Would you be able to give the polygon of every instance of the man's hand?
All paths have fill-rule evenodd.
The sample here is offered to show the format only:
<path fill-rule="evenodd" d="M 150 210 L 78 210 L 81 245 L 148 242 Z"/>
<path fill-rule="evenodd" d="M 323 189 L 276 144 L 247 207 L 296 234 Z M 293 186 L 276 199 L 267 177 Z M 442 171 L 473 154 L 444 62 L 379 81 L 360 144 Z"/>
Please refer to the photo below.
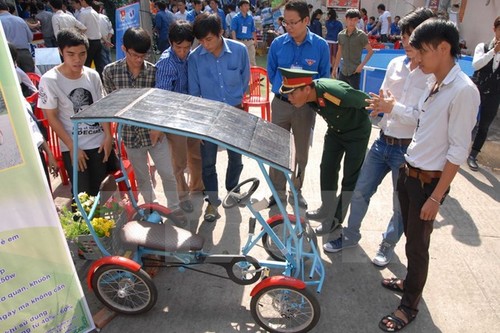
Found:
<path fill-rule="evenodd" d="M 334 67 L 331 74 L 331 78 L 336 79 L 337 77 L 338 68 Z"/>
<path fill-rule="evenodd" d="M 78 148 L 78 158 L 77 163 L 78 169 L 80 172 L 84 172 L 87 168 L 87 166 L 86 162 L 89 158 L 88 157 L 84 151 Z M 73 167 L 75 164 L 73 160 L 73 152 L 74 151 L 70 150 L 70 154 L 72 161 Z"/>
<path fill-rule="evenodd" d="M 156 130 L 150 130 L 150 137 L 152 144 L 153 148 L 157 143 L 162 142 L 164 135 L 164 133 Z"/>
<path fill-rule="evenodd" d="M 387 97 L 384 96 L 384 91 L 380 89 L 379 95 L 372 93 L 368 93 L 372 98 L 364 100 L 369 104 L 366 108 L 367 110 L 371 110 L 370 116 L 374 117 L 378 115 L 378 113 L 390 113 L 396 103 L 395 98 L 389 90 L 387 92 Z"/>
<path fill-rule="evenodd" d="M 496 53 L 500 52 L 500 40 L 496 41 L 494 49 Z"/>
<path fill-rule="evenodd" d="M 439 210 L 440 204 L 438 200 L 436 199 L 435 201 L 429 198 L 428 198 L 422 207 L 420 214 L 420 219 L 422 220 L 431 222 L 435 220 L 436 217 Z"/>
<path fill-rule="evenodd" d="M 105 139 L 104 139 L 99 148 L 98 153 L 101 153 L 104 149 L 104 154 L 103 163 L 107 162 L 113 148 L 113 140 L 112 136 L 108 135 L 106 135 Z"/>

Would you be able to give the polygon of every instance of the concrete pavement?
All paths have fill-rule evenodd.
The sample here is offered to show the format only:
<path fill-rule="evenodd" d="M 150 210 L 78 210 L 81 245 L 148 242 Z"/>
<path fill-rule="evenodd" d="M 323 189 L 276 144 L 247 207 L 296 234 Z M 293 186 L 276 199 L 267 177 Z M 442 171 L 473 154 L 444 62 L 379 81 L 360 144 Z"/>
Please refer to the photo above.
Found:
<path fill-rule="evenodd" d="M 465 164 L 453 182 L 450 194 L 440 210 L 432 237 L 430 270 L 418 317 L 404 332 L 492 332 L 500 330 L 500 233 L 500 177 L 490 169 L 483 168 L 478 172 L 471 172 Z M 390 177 L 386 177 L 371 201 L 370 207 L 362 226 L 362 239 L 359 246 L 336 254 L 326 254 L 321 251 L 327 274 L 323 290 L 317 297 L 321 305 L 321 320 L 312 332 L 379 332 L 378 323 L 381 317 L 396 309 L 401 297 L 379 286 L 381 279 L 395 275 L 404 277 L 406 260 L 404 249 L 404 236 L 396 248 L 396 256 L 386 268 L 380 269 L 371 263 L 392 212 L 392 186 Z M 230 281 L 190 271 L 183 272 L 173 269 L 162 269 L 154 279 L 160 295 L 156 306 L 146 314 L 135 316 L 117 316 L 100 331 L 104 333 L 142 332 L 194 333 L 201 332 L 261 332 L 251 317 L 249 293 L 253 286 L 242 287 Z M 237 253 L 246 240 L 250 213 L 245 209 L 218 210 L 223 217 L 213 224 L 202 222 L 204 207 L 201 197 L 195 197 L 195 212 L 188 215 L 191 221 L 189 228 L 205 237 L 205 249 L 212 253 Z M 318 116 L 303 192 L 312 209 L 320 206 L 319 179 L 319 168 L 326 125 Z M 245 159 L 242 180 L 254 176 L 262 178 L 256 164 Z M 224 151 L 218 155 L 218 178 L 223 180 L 227 159 Z M 102 306 L 93 294 L 87 293 L 87 286 L 83 286 L 93 313 L 97 313 Z M 69 191 L 69 187 L 59 186 L 56 191 L 56 201 L 59 205 L 67 200 L 60 193 Z M 266 184 L 262 184 L 254 196 L 259 199 L 270 195 Z M 83 281 L 88 263 L 78 258 L 76 262 Z M 219 268 L 206 265 L 199 268 L 215 273 L 225 273 Z M 338 231 L 332 235 L 319 237 L 319 245 L 338 235 Z M 268 258 L 261 248 L 252 255 L 261 259 Z M 373 127 L 370 144 L 378 134 L 378 129 Z M 319 222 L 311 221 L 314 228 Z M 226 192 L 221 188 L 221 197 Z M 161 185 L 155 188 L 161 192 Z"/>

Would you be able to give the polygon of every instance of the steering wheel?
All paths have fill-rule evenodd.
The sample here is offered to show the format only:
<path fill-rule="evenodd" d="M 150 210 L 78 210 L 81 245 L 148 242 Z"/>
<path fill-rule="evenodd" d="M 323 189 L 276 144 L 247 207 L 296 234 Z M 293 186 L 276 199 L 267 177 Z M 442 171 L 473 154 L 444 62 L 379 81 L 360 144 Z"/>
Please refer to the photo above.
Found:
<path fill-rule="evenodd" d="M 245 205 L 246 203 L 257 189 L 260 183 L 260 181 L 256 178 L 250 178 L 240 183 L 229 192 L 223 200 L 222 205 L 225 209 L 231 208 L 237 205 Z M 248 183 L 252 183 L 251 186 L 247 192 L 241 193 L 240 192 L 241 187 Z"/>

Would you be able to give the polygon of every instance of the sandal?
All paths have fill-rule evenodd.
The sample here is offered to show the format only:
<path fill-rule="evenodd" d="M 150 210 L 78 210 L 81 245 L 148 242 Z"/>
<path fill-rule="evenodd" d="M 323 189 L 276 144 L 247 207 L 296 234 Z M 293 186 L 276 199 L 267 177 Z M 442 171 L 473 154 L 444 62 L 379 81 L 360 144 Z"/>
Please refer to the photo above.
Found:
<path fill-rule="evenodd" d="M 396 315 L 396 311 L 389 315 L 384 316 L 379 323 L 379 328 L 386 332 L 397 332 L 401 330 L 413 321 L 417 317 L 411 314 L 400 305 L 397 310 L 402 314 L 403 314 L 405 318 L 401 318 Z M 395 326 L 391 327 L 386 326 L 391 323 Z"/>
<path fill-rule="evenodd" d="M 385 288 L 395 292 L 403 293 L 404 291 L 404 280 L 398 278 L 392 277 L 394 278 L 383 279 L 381 282 L 382 286 Z M 400 287 L 398 283 L 401 281 L 403 285 L 403 288 Z"/>

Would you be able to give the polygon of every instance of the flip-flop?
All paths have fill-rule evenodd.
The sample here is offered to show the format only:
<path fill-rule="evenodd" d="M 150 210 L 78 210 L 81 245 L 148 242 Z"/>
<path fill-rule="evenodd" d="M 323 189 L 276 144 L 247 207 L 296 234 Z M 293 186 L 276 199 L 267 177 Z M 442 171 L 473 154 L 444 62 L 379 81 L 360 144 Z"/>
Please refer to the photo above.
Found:
<path fill-rule="evenodd" d="M 381 283 L 383 287 L 390 290 L 395 292 L 402 293 L 404 292 L 404 280 L 401 280 L 403 279 L 392 277 L 394 278 L 384 279 L 381 282 Z M 398 284 L 399 281 L 402 281 L 403 285 L 403 288 L 400 288 Z"/>

